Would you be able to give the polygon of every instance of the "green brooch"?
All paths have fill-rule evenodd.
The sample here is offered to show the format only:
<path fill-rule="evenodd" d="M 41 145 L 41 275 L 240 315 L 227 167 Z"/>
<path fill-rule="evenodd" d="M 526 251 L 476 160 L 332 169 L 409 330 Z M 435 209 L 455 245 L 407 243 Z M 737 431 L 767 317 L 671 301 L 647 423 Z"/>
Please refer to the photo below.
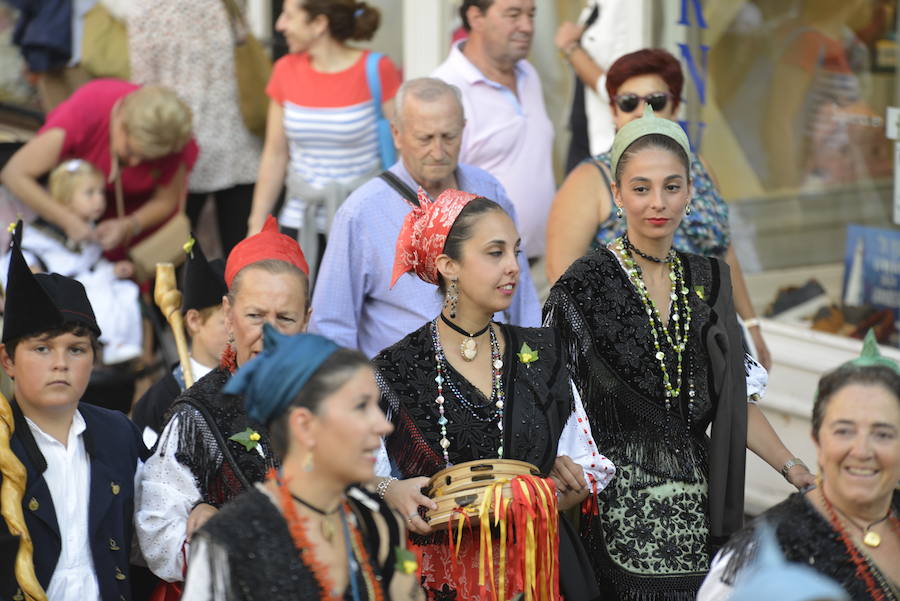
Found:
<path fill-rule="evenodd" d="M 229 437 L 229 439 L 243 445 L 248 452 L 254 450 L 258 445 L 262 435 L 248 427 L 243 431 L 235 434 Z"/>
<path fill-rule="evenodd" d="M 694 291 L 698 297 L 702 300 L 705 300 L 705 287 L 701 285 L 699 285 L 694 287 Z"/>
<path fill-rule="evenodd" d="M 395 567 L 395 571 L 400 572 L 407 575 L 415 573 L 418 568 L 418 563 L 415 554 L 402 546 L 397 546 L 395 549 L 396 562 Z"/>
<path fill-rule="evenodd" d="M 187 255 L 191 255 L 193 248 L 196 243 L 196 240 L 192 235 L 188 240 L 183 246 L 183 250 Z"/>
<path fill-rule="evenodd" d="M 538 360 L 538 351 L 531 349 L 527 343 L 523 343 L 523 344 L 520 350 L 517 354 L 520 362 L 526 365 Z"/>

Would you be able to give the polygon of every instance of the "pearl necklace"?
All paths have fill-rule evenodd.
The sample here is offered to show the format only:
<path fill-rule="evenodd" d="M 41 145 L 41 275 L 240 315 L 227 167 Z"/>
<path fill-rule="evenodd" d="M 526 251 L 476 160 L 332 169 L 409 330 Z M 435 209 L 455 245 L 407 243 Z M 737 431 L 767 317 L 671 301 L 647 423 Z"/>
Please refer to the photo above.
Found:
<path fill-rule="evenodd" d="M 441 437 L 439 443 L 442 449 L 444 459 L 447 467 L 451 466 L 448 450 L 450 446 L 447 429 L 448 420 L 445 415 L 443 385 L 446 380 L 444 366 L 446 359 L 437 330 L 437 318 L 431 322 L 431 330 L 434 348 L 437 374 L 435 378 L 437 385 L 437 395 L 435 401 L 439 414 L 438 423 L 440 427 Z M 494 403 L 497 426 L 500 431 L 500 443 L 497 451 L 499 459 L 503 457 L 503 426 L 505 395 L 502 386 L 502 372 L 503 362 L 500 354 L 499 343 L 492 326 L 489 330 L 490 336 L 492 376 L 492 399 Z"/>
<path fill-rule="evenodd" d="M 626 240 L 621 237 L 616 239 L 614 245 L 623 259 L 627 274 L 637 291 L 648 317 L 655 351 L 655 357 L 659 363 L 663 378 L 666 411 L 671 410 L 671 401 L 681 396 L 683 377 L 683 360 L 689 333 L 692 313 L 688 299 L 688 289 L 685 282 L 683 265 L 677 254 L 672 257 L 669 275 L 671 282 L 670 298 L 672 302 L 671 320 L 676 321 L 674 341 L 669 331 L 663 324 L 657 306 L 650 296 L 643 281 L 640 268 L 631 256 L 630 247 Z M 677 365 L 675 384 L 672 383 L 665 360 L 665 354 L 661 345 L 663 339 L 675 354 Z M 695 392 L 693 378 L 688 375 L 688 414 L 692 413 Z"/>

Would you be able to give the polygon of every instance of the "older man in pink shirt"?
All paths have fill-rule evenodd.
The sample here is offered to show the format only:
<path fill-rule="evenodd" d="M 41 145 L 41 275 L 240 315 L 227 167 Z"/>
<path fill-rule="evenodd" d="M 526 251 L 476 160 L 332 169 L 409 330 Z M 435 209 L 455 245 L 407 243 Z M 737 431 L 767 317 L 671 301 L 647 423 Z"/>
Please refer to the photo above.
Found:
<path fill-rule="evenodd" d="M 546 221 L 555 191 L 552 163 L 553 127 L 544 107 L 541 83 L 534 67 L 526 59 L 533 35 L 535 0 L 464 0 L 460 9 L 464 27 L 469 33 L 468 39 L 453 46 L 448 57 L 432 75 L 458 87 L 461 91 L 467 122 L 463 135 L 460 162 L 477 166 L 491 173 L 503 184 L 518 214 L 524 249 L 530 259 L 537 259 L 544 254 Z"/>

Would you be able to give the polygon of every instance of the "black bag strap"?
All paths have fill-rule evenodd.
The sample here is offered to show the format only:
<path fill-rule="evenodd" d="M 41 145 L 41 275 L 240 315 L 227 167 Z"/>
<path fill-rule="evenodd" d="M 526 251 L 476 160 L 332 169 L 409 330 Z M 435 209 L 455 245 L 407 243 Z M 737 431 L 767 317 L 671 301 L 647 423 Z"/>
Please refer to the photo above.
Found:
<path fill-rule="evenodd" d="M 416 207 L 420 206 L 416 192 L 414 191 L 404 182 L 393 173 L 387 170 L 380 173 L 379 177 L 398 193 L 405 199 Z"/>

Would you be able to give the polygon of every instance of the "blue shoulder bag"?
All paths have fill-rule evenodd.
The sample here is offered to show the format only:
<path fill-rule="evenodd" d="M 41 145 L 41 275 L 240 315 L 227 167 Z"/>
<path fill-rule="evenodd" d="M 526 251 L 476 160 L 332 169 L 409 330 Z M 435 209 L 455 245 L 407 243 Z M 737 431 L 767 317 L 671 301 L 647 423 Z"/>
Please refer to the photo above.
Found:
<path fill-rule="evenodd" d="M 372 52 L 367 56 L 366 65 L 366 76 L 368 85 L 374 104 L 376 116 L 376 130 L 378 147 L 382 168 L 387 169 L 393 165 L 397 159 L 396 151 L 393 140 L 389 121 L 385 117 L 382 110 L 382 96 L 381 85 L 378 68 L 379 62 L 383 54 Z"/>

